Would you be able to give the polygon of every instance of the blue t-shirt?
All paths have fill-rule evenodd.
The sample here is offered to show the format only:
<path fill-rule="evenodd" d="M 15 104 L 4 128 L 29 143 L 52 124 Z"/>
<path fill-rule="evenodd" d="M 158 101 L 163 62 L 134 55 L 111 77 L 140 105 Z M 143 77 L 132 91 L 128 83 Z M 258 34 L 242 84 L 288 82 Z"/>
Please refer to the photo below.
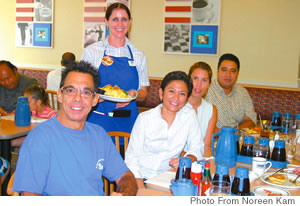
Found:
<path fill-rule="evenodd" d="M 37 126 L 26 137 L 20 150 L 19 157 L 14 180 L 13 190 L 21 193 L 24 191 L 43 194 L 44 195 L 61 195 L 65 196 L 69 195 L 73 195 L 77 196 L 82 195 L 87 196 L 104 195 L 102 176 L 106 176 L 111 182 L 117 179 L 129 170 L 123 160 L 112 141 L 103 128 L 97 125 L 87 122 L 82 130 L 75 130 L 65 127 L 58 120 L 56 116 Z"/>

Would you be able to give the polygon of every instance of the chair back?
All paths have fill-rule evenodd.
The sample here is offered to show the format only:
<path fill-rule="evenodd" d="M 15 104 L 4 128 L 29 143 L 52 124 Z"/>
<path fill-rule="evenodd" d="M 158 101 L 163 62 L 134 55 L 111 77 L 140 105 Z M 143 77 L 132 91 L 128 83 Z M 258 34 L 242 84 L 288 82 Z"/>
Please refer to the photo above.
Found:
<path fill-rule="evenodd" d="M 60 108 L 60 105 L 58 101 L 57 95 L 57 91 L 51 90 L 46 90 L 46 92 L 48 96 L 49 106 L 53 109 L 58 112 Z"/>
<path fill-rule="evenodd" d="M 129 141 L 130 135 L 130 133 L 118 131 L 110 131 L 112 132 L 107 132 L 110 137 L 115 139 L 115 145 L 117 149 L 123 158 L 124 156 L 125 158 L 125 153 L 127 149 Z M 116 184 L 114 183 L 116 182 L 111 182 L 104 177 L 103 176 L 104 188 L 104 193 L 105 191 L 106 195 L 110 195 L 111 193 L 115 191 Z M 121 148 L 120 143 L 120 137 L 123 138 L 124 138 L 124 149 Z"/>
<path fill-rule="evenodd" d="M 125 153 L 128 147 L 130 135 L 130 133 L 119 131 L 110 131 L 112 132 L 107 132 L 109 136 L 110 136 L 115 139 L 115 145 L 117 148 L 117 149 L 123 158 L 124 156 L 125 158 Z M 120 142 L 120 137 L 124 139 L 124 151 L 121 151 Z"/>

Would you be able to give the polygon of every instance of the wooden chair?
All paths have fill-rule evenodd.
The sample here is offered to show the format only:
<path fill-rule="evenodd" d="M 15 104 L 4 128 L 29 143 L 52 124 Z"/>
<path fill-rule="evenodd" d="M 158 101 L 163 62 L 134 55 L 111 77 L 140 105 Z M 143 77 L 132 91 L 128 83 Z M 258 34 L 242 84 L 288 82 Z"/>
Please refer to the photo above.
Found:
<path fill-rule="evenodd" d="M 13 185 L 15 173 L 15 171 L 11 176 L 8 183 L 7 188 L 7 194 L 11 196 L 19 196 L 21 195 L 17 192 L 13 191 Z"/>
<path fill-rule="evenodd" d="M 117 148 L 117 149 L 121 155 L 121 156 L 125 157 L 125 153 L 127 149 L 129 141 L 130 135 L 130 133 L 118 131 L 110 131 L 112 132 L 108 132 L 108 135 L 115 139 L 115 145 Z M 115 182 L 111 182 L 104 177 L 103 176 L 104 188 L 104 192 L 108 195 L 110 195 L 113 191 L 114 193 L 115 186 Z M 120 137 L 123 137 L 124 139 L 124 150 L 122 151 L 121 152 L 120 141 Z M 123 152 L 123 154 L 120 153 Z"/>
<path fill-rule="evenodd" d="M 49 104 L 51 108 L 58 112 L 60 108 L 60 107 L 57 97 L 57 91 L 51 90 L 46 90 L 46 92 L 48 95 Z"/>

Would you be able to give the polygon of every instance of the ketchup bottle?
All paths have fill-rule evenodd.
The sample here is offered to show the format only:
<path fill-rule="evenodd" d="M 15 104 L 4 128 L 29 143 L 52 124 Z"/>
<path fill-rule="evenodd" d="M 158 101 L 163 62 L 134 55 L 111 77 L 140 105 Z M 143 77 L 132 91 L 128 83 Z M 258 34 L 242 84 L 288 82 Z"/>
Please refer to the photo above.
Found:
<path fill-rule="evenodd" d="M 192 165 L 191 171 L 191 175 L 192 183 L 196 185 L 197 185 L 198 190 L 197 195 L 198 197 L 200 194 L 200 188 L 202 173 L 202 165 L 197 163 L 198 162 L 194 162 Z"/>
<path fill-rule="evenodd" d="M 211 180 L 210 167 L 210 163 L 205 163 L 204 175 L 203 178 L 201 188 L 201 196 L 209 196 L 210 186 Z"/>

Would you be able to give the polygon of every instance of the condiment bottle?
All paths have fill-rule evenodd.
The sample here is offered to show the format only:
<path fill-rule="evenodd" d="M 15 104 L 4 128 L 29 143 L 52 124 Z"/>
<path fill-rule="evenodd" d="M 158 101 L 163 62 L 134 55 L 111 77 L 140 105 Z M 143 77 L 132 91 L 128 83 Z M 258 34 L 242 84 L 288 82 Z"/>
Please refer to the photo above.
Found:
<path fill-rule="evenodd" d="M 299 129 L 300 129 L 300 114 L 296 114 L 294 120 L 292 127 L 292 134 L 295 135 L 296 134 L 296 130 Z"/>
<path fill-rule="evenodd" d="M 282 123 L 282 131 L 281 129 L 282 133 L 289 135 L 288 134 L 290 133 L 292 126 L 292 115 L 289 113 L 284 113 L 284 117 Z"/>
<path fill-rule="evenodd" d="M 201 182 L 203 180 L 204 174 L 205 163 L 209 163 L 209 161 L 207 160 L 199 160 L 196 162 L 202 166 L 201 169 L 202 167 L 202 171 Z"/>
<path fill-rule="evenodd" d="M 205 163 L 205 167 L 204 172 L 203 179 L 201 183 L 201 196 L 209 196 L 210 188 L 211 179 L 210 168 L 210 163 Z"/>
<path fill-rule="evenodd" d="M 241 150 L 240 155 L 247 156 L 251 156 L 252 158 L 253 154 L 253 146 L 255 142 L 255 140 L 253 136 L 246 136 L 245 135 L 244 140 Z"/>
<path fill-rule="evenodd" d="M 180 157 L 179 161 L 179 165 L 177 170 L 175 180 L 180 179 L 178 178 L 182 179 L 184 178 L 187 179 L 191 179 L 190 172 L 191 174 L 191 171 L 192 159 L 187 157 Z"/>
<path fill-rule="evenodd" d="M 281 116 L 280 112 L 273 112 L 272 121 L 271 126 L 272 124 L 271 129 L 274 131 L 280 131 L 281 129 Z"/>
<path fill-rule="evenodd" d="M 270 153 L 271 155 L 269 145 L 269 139 L 267 138 L 260 138 L 259 140 L 259 144 L 264 152 L 265 150 L 266 152 L 266 154 L 263 154 L 263 158 L 264 157 L 268 159 L 270 159 Z"/>
<path fill-rule="evenodd" d="M 217 164 L 216 167 L 216 172 L 213 178 L 213 181 L 218 181 L 229 182 L 230 184 L 229 170 L 228 166 L 227 166 L 223 164 Z"/>
<path fill-rule="evenodd" d="M 201 195 L 200 194 L 200 189 L 202 174 L 202 165 L 197 163 L 198 162 L 193 162 L 195 163 L 192 163 L 191 173 L 191 177 L 193 184 L 195 184 L 197 186 L 198 190 L 197 196 Z"/>
<path fill-rule="evenodd" d="M 276 139 L 274 148 L 272 152 L 271 160 L 278 161 L 286 161 L 286 157 L 285 142 L 284 140 L 277 140 Z"/>
<path fill-rule="evenodd" d="M 300 161 L 300 128 L 296 130 L 296 138 L 295 142 L 296 144 L 296 148 L 294 158 L 295 160 Z"/>
<path fill-rule="evenodd" d="M 249 173 L 249 169 L 244 167 L 237 167 L 236 170 L 234 179 L 232 185 L 231 190 L 231 194 L 241 196 L 248 196 L 250 192 L 250 188 Z"/>

